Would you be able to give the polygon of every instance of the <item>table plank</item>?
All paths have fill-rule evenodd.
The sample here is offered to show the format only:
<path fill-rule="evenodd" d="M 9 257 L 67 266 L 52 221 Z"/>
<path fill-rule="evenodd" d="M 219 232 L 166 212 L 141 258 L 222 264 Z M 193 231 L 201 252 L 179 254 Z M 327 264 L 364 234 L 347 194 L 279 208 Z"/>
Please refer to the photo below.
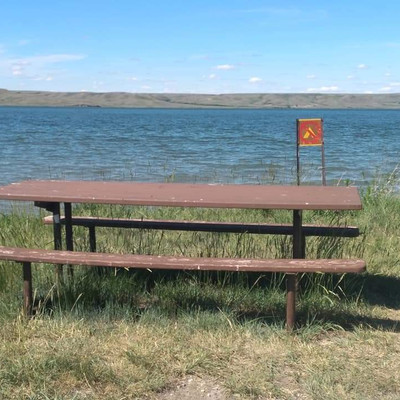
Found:
<path fill-rule="evenodd" d="M 29 180 L 0 187 L 0 200 L 11 200 L 47 202 L 85 203 L 160 206 L 190 207 L 231 208 L 254 208 L 298 210 L 356 210 L 362 208 L 359 194 L 357 188 L 353 187 L 323 186 L 293 186 L 271 185 L 244 185 L 161 183 L 125 182 L 105 181 L 70 181 L 48 180 Z"/>

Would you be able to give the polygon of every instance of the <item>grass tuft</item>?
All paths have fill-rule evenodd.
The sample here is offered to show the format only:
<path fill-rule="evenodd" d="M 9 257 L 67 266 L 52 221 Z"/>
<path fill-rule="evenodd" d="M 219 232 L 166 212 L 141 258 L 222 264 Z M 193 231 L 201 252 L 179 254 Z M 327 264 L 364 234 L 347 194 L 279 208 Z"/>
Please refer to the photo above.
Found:
<path fill-rule="evenodd" d="M 304 212 L 304 223 L 359 226 L 363 234 L 358 238 L 307 238 L 307 256 L 311 258 L 360 257 L 367 261 L 368 273 L 361 276 L 318 274 L 299 276 L 298 328 L 294 336 L 285 331 L 285 280 L 282 274 L 256 274 L 150 271 L 110 271 L 101 274 L 95 269 L 76 267 L 74 280 L 67 280 L 58 287 L 54 285 L 54 267 L 36 264 L 33 268 L 36 314 L 32 320 L 23 319 L 21 311 L 22 297 L 21 266 L 11 263 L 0 262 L 0 399 L 87 399 L 156 398 L 186 376 L 211 377 L 231 394 L 243 398 L 389 399 L 400 397 L 400 347 L 398 337 L 400 330 L 400 235 L 400 201 L 394 189 L 399 184 L 393 173 L 386 182 L 376 182 L 363 192 L 363 210 L 359 212 Z M 291 250 L 291 239 L 284 236 L 151 231 L 120 229 L 97 229 L 98 251 L 204 256 L 284 258 Z M 74 208 L 74 214 L 110 217 L 203 220 L 284 223 L 292 220 L 289 212 L 265 210 L 221 210 L 84 205 Z M 0 217 L 0 245 L 53 248 L 52 229 L 40 221 L 44 215 L 15 210 Z M 77 226 L 74 237 L 76 249 L 89 250 L 88 231 Z"/>

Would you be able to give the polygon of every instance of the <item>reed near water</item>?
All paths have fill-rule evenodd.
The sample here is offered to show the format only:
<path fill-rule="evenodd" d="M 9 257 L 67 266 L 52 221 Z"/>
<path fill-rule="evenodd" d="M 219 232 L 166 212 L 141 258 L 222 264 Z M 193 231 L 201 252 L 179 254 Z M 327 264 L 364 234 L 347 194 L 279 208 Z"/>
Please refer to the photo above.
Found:
<path fill-rule="evenodd" d="M 33 272 L 35 293 L 36 317 L 26 321 L 22 316 L 22 295 L 21 266 L 10 263 L 0 263 L 0 397 L 6 399 L 84 399 L 159 398 L 184 377 L 191 376 L 220 385 L 229 396 L 236 395 L 242 398 L 301 398 L 352 399 L 395 398 L 400 396 L 400 342 L 398 338 L 400 315 L 400 235 L 400 199 L 394 190 L 399 181 L 393 174 L 388 179 L 370 185 L 362 194 L 364 209 L 360 212 L 304 212 L 304 222 L 325 224 L 358 226 L 363 234 L 357 238 L 307 238 L 307 257 L 360 257 L 367 261 L 367 273 L 361 276 L 305 275 L 300 278 L 298 306 L 298 328 L 296 336 L 287 335 L 284 326 L 284 309 L 285 299 L 284 276 L 276 274 L 211 273 L 119 270 L 100 273 L 94 269 L 76 267 L 73 281 L 67 278 L 60 286 L 54 285 L 54 268 L 35 264 Z M 155 231 L 99 228 L 97 232 L 97 251 L 207 256 L 283 258 L 290 254 L 291 239 L 285 236 Z M 74 214 L 110 217 L 260 222 L 282 223 L 291 221 L 291 212 L 263 210 L 223 210 L 129 207 L 87 205 L 74 208 Z M 0 217 L 0 245 L 53 248 L 52 229 L 41 222 L 44 215 L 15 210 Z M 85 228 L 75 227 L 76 250 L 89 248 L 88 234 Z"/>

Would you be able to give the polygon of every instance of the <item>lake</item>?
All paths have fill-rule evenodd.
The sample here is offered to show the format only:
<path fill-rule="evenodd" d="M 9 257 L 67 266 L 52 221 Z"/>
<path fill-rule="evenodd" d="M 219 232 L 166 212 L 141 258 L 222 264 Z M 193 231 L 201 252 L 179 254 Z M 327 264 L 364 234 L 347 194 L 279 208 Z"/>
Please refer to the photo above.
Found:
<path fill-rule="evenodd" d="M 209 109 L 133 109 L 86 108 L 0 107 L 0 185 L 27 179 L 74 179 L 197 182 L 238 183 L 295 183 L 296 167 L 296 118 L 324 118 L 325 151 L 327 178 L 328 184 L 349 183 L 362 186 L 370 183 L 375 176 L 393 172 L 399 163 L 400 145 L 400 110 L 321 110 L 281 109 L 277 110 Z M 321 183 L 320 148 L 301 148 L 302 179 L 304 183 Z"/>

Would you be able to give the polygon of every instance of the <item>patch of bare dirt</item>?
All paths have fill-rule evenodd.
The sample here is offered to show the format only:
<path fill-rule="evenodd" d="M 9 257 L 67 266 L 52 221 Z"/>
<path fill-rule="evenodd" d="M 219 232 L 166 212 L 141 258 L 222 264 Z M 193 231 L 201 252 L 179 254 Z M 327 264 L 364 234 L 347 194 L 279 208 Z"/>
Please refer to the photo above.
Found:
<path fill-rule="evenodd" d="M 157 398 L 157 400 L 231 400 L 236 399 L 236 397 L 228 394 L 224 388 L 211 378 L 201 378 L 194 376 L 189 376 L 179 382 L 175 387 L 160 394 Z"/>

